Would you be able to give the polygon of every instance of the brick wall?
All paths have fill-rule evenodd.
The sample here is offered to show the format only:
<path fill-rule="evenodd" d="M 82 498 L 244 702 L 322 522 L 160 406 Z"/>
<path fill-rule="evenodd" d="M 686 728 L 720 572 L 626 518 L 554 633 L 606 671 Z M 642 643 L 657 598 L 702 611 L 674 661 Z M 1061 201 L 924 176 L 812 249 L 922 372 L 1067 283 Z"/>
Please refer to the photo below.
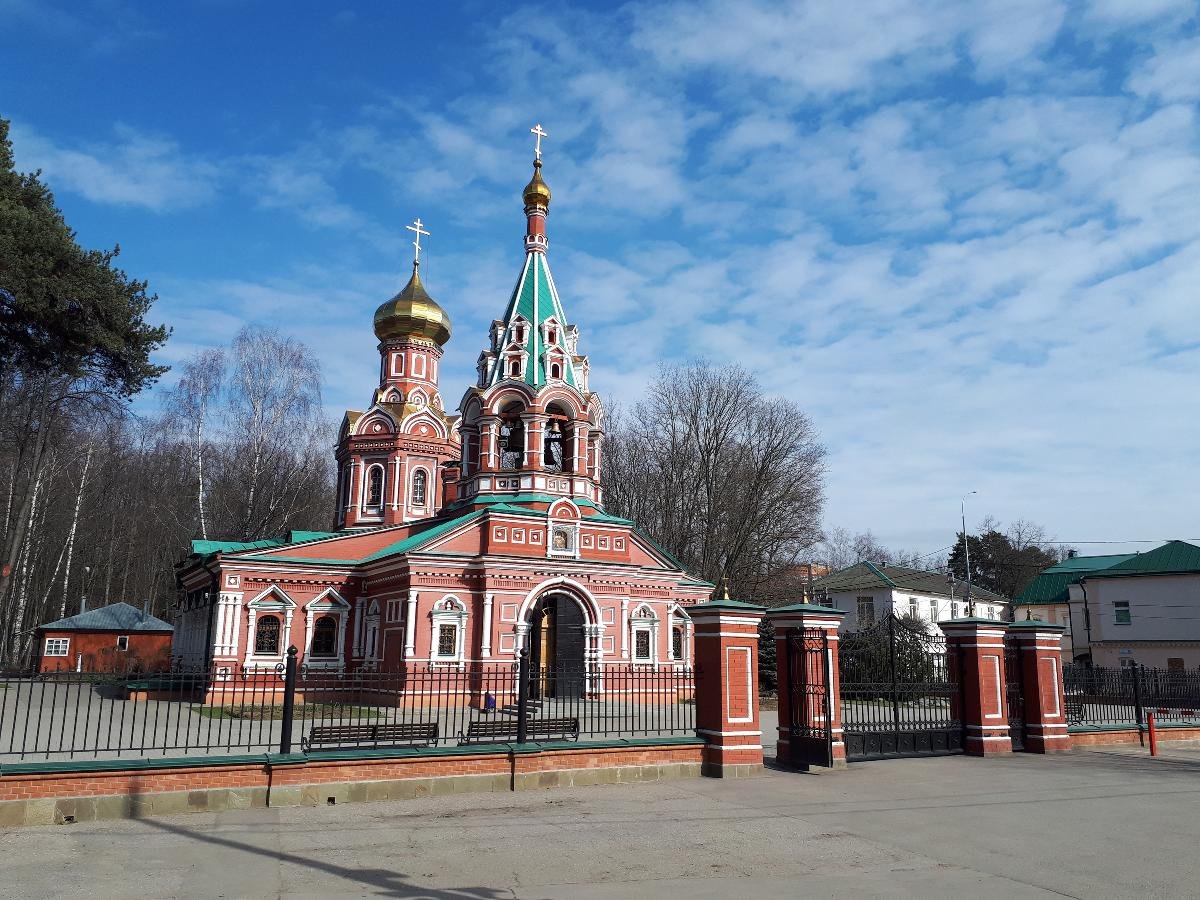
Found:
<path fill-rule="evenodd" d="M 168 766 L 164 760 L 146 768 L 57 772 L 28 771 L 31 767 L 10 767 L 0 775 L 0 826 L 92 820 L 195 810 L 208 811 L 240 806 L 277 806 L 353 800 L 398 799 L 431 794 L 505 790 L 643 780 L 700 775 L 703 745 L 697 741 L 639 746 L 569 746 L 517 752 L 458 752 L 386 757 L 346 753 L 240 758 L 230 763 Z"/>

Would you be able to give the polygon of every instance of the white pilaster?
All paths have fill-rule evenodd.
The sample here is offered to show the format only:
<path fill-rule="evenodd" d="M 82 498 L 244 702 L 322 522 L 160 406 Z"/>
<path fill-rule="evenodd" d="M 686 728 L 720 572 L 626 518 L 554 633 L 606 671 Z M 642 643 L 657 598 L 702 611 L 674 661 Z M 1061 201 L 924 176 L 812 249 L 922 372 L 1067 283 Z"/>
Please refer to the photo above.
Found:
<path fill-rule="evenodd" d="M 405 653 L 406 659 L 411 658 L 415 652 L 415 634 L 418 591 L 410 589 L 407 604 L 407 610 L 405 626 Z"/>
<path fill-rule="evenodd" d="M 482 636 L 481 641 L 481 658 L 489 658 L 491 655 L 492 619 L 494 596 L 492 593 L 486 593 L 483 602 Z"/>

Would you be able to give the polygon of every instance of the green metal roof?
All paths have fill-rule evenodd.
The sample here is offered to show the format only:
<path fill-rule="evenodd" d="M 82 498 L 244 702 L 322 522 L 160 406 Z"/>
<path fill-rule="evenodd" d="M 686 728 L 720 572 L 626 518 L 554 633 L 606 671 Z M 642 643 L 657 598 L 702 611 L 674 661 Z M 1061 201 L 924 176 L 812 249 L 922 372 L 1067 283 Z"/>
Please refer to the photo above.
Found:
<path fill-rule="evenodd" d="M 564 364 L 562 381 L 576 388 L 572 356 L 566 342 L 567 321 L 544 252 L 533 251 L 526 254 L 525 262 L 508 304 L 504 318 L 505 327 L 499 345 L 500 353 L 518 344 L 528 355 L 523 382 L 535 387 L 541 387 L 549 382 L 545 354 L 552 349 L 560 350 Z M 558 327 L 555 343 L 547 347 L 542 327 L 551 317 L 557 321 Z M 494 385 L 508 379 L 502 357 L 493 368 L 489 384 Z M 519 344 L 515 339 L 515 328 L 518 318 L 525 322 L 523 340 Z"/>
<path fill-rule="evenodd" d="M 1200 573 L 1200 547 L 1184 541 L 1174 540 L 1148 552 L 1134 555 L 1119 563 L 1089 577 L 1117 577 L 1122 576 Z"/>
<path fill-rule="evenodd" d="M 1088 577 L 1132 558 L 1134 554 L 1115 554 L 1115 555 L 1081 556 L 1069 558 L 1046 568 L 1031 582 L 1014 602 L 1014 606 L 1063 604 L 1069 601 L 1069 586 L 1083 577 Z"/>
<path fill-rule="evenodd" d="M 949 597 L 950 591 L 946 574 L 898 566 L 878 565 L 865 561 L 814 580 L 814 586 L 831 592 L 883 588 Z M 977 600 L 995 602 L 1007 602 L 1006 598 L 997 593 L 973 584 L 971 588 L 972 597 Z M 959 582 L 962 593 L 956 592 L 955 599 L 965 599 L 965 582 Z"/>
<path fill-rule="evenodd" d="M 206 556 L 219 552 L 229 553 L 250 550 L 265 550 L 295 544 L 328 539 L 349 533 L 305 531 L 301 530 L 291 530 L 287 536 L 255 541 L 234 541 L 192 540 L 191 545 L 192 554 Z"/>

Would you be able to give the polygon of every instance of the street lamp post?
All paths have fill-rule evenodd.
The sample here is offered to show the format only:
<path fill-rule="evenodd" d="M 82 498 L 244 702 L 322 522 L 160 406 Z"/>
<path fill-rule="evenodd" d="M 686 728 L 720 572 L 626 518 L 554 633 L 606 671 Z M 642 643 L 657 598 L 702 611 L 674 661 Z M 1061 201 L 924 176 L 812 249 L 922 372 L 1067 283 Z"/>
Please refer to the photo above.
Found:
<path fill-rule="evenodd" d="M 969 551 L 969 543 L 965 521 L 965 497 L 972 495 L 977 494 L 977 491 L 970 491 L 961 498 L 960 508 L 961 514 L 962 530 L 964 545 L 967 581 L 966 579 L 966 595 L 965 599 L 967 608 L 967 613 L 968 617 L 973 617 L 971 594 L 972 578 Z"/>

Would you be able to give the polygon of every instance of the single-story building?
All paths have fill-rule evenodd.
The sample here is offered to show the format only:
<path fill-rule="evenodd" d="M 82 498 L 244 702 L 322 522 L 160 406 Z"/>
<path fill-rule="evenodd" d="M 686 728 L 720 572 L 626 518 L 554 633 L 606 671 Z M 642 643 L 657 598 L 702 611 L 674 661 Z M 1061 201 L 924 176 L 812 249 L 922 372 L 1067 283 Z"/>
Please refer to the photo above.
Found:
<path fill-rule="evenodd" d="M 940 635 L 937 621 L 973 616 L 1003 620 L 1008 619 L 1009 601 L 1002 596 L 977 585 L 971 585 L 969 603 L 966 583 L 956 583 L 945 574 L 892 565 L 878 565 L 865 561 L 814 580 L 815 601 L 847 612 L 842 627 L 848 631 L 858 631 L 871 625 L 892 613 L 900 617 L 909 616 L 923 619 L 932 624 L 931 633 Z"/>
<path fill-rule="evenodd" d="M 83 672 L 138 671 L 158 671 L 170 668 L 173 626 L 127 603 L 117 602 L 40 626 L 37 630 L 39 651 L 38 672 L 73 671 Z"/>

